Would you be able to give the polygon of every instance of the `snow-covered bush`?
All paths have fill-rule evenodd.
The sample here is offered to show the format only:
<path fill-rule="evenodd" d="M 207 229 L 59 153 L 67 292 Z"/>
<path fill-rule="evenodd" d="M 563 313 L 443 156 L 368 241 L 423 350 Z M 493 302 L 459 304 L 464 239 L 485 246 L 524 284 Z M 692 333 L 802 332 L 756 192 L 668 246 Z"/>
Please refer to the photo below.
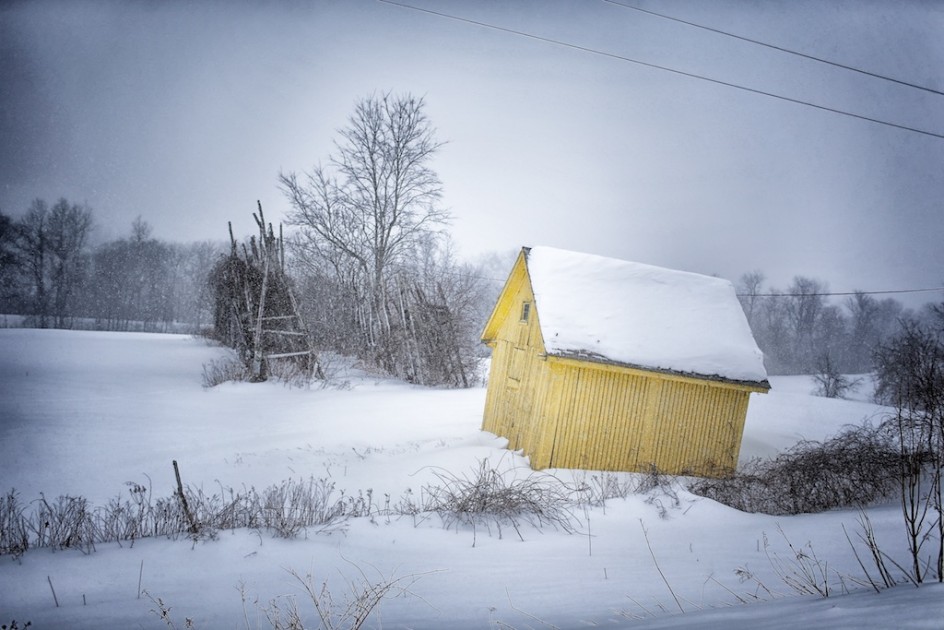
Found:
<path fill-rule="evenodd" d="M 426 486 L 423 493 L 428 497 L 428 510 L 439 515 L 446 527 L 468 525 L 473 527 L 484 526 L 490 532 L 492 523 L 496 526 L 500 538 L 503 524 L 511 526 L 523 541 L 520 526 L 524 521 L 538 528 L 549 525 L 570 533 L 576 530 L 578 522 L 571 509 L 574 504 L 573 489 L 554 476 L 530 471 L 522 477 L 518 469 L 501 470 L 485 458 L 469 474 L 457 475 L 447 471 L 437 471 L 435 475 L 440 483 Z"/>
<path fill-rule="evenodd" d="M 747 512 L 759 512 L 771 514 L 791 514 L 819 512 L 839 507 L 867 504 L 890 493 L 898 487 L 899 451 L 883 425 L 876 427 L 867 424 L 849 428 L 822 442 L 803 441 L 771 460 L 753 460 L 727 479 L 701 479 L 690 486 L 693 492 Z"/>

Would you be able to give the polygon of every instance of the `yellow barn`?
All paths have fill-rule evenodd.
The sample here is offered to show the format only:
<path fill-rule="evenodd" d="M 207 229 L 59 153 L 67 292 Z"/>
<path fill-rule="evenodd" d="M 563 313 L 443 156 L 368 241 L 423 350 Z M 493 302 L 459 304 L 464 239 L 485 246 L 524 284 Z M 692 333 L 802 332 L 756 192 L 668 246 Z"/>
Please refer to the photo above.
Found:
<path fill-rule="evenodd" d="M 546 247 L 522 248 L 481 337 L 493 350 L 482 429 L 509 439 L 508 449 L 524 451 L 534 469 L 561 468 L 620 471 L 658 471 L 671 474 L 718 476 L 730 474 L 736 467 L 750 393 L 766 393 L 770 388 L 763 362 L 731 283 L 722 279 Z"/>

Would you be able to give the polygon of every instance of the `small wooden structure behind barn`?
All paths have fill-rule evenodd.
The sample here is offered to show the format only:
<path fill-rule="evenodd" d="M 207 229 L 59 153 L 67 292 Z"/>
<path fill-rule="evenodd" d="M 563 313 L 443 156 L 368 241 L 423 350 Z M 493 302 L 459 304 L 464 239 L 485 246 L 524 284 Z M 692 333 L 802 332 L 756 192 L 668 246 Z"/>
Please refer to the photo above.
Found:
<path fill-rule="evenodd" d="M 762 358 L 731 284 L 726 280 L 550 248 L 522 249 L 481 337 L 493 350 L 482 429 L 507 438 L 510 450 L 522 449 L 536 470 L 550 467 L 619 471 L 649 471 L 654 467 L 663 473 L 714 476 L 730 474 L 736 467 L 750 393 L 770 390 Z"/>

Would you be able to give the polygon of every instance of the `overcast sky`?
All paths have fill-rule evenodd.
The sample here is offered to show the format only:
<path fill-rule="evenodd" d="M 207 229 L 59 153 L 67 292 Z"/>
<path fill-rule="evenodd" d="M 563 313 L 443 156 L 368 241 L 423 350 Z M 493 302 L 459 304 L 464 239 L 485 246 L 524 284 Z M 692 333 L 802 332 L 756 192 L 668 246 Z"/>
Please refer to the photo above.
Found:
<path fill-rule="evenodd" d="M 941 287 L 944 275 L 944 139 L 898 129 L 576 49 L 370 0 L 291 2 L 32 2 L 5 2 L 0 9 L 0 211 L 20 216 L 34 197 L 85 202 L 94 210 L 100 240 L 126 235 L 138 214 L 165 240 L 225 239 L 228 219 L 238 234 L 250 234 L 256 199 L 277 222 L 289 206 L 276 185 L 279 171 L 303 171 L 327 157 L 356 100 L 385 90 L 422 96 L 444 147 L 433 164 L 444 184 L 444 204 L 453 211 L 452 234 L 462 255 L 548 245 L 737 279 L 744 272 L 761 269 L 775 287 L 786 288 L 794 274 L 821 278 L 835 291 Z M 403 0 L 413 5 L 944 135 L 944 97 L 793 56 L 596 0 L 524 2 Z M 944 91 L 944 2 L 835 1 L 733 2 L 618 0 L 726 31 Z M 941 299 L 941 293 L 927 293 L 918 300 Z"/>

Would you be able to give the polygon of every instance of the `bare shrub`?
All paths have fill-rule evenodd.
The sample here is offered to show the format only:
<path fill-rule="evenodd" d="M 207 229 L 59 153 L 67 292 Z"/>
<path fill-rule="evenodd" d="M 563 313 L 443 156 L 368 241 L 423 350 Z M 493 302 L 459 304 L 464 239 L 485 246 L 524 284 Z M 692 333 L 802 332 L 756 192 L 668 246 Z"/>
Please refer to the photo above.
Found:
<path fill-rule="evenodd" d="M 54 549 L 78 548 L 87 554 L 93 551 L 96 543 L 134 541 L 140 538 L 160 536 L 175 538 L 183 533 L 195 541 L 216 539 L 218 530 L 245 528 L 266 529 L 278 537 L 293 538 L 313 527 L 319 533 L 329 533 L 343 527 L 348 518 L 373 515 L 377 510 L 373 503 L 371 490 L 350 495 L 337 491 L 333 482 L 312 477 L 307 481 L 290 479 L 258 491 L 253 487 L 239 491 L 219 485 L 219 492 L 206 492 L 201 488 L 184 487 L 184 493 L 191 513 L 187 515 L 177 494 L 152 500 L 150 488 L 128 481 L 129 498 L 115 497 L 102 506 L 93 509 L 83 497 L 62 496 L 52 503 L 43 497 L 33 503 L 33 510 L 20 502 L 17 493 L 11 490 L 0 502 L 0 555 L 8 554 L 18 559 L 29 547 L 46 547 Z"/>
<path fill-rule="evenodd" d="M 641 484 L 640 476 L 635 473 L 617 473 L 605 471 L 591 473 L 588 480 L 585 473 L 575 477 L 573 488 L 575 502 L 581 506 L 593 506 L 605 508 L 608 500 L 619 498 L 625 498 L 639 491 Z"/>
<path fill-rule="evenodd" d="M 251 373 L 241 361 L 234 357 L 230 357 L 222 359 L 215 359 L 203 364 L 202 384 L 204 388 L 208 389 L 227 382 L 247 382 L 251 380 Z M 267 377 L 276 380 L 291 388 L 310 388 L 313 380 L 316 376 L 312 374 L 311 370 L 302 365 L 297 361 L 278 359 L 271 359 L 266 362 Z"/>
<path fill-rule="evenodd" d="M 96 539 L 94 518 L 86 499 L 82 497 L 60 496 L 55 502 L 49 503 L 42 494 L 38 504 L 38 509 L 27 522 L 27 526 L 33 531 L 36 542 L 35 546 L 59 549 L 76 548 L 87 554 L 93 552 Z"/>
<path fill-rule="evenodd" d="M 145 596 L 157 607 L 149 611 L 154 614 L 171 630 L 179 629 L 171 614 L 172 607 L 160 597 L 154 597 L 146 591 L 144 591 Z M 195 628 L 192 618 L 188 617 L 184 621 L 184 628 L 189 629 Z"/>
<path fill-rule="evenodd" d="M 771 551 L 766 532 L 763 536 L 764 551 L 773 570 L 782 581 L 796 593 L 800 595 L 818 595 L 822 597 L 829 597 L 832 592 L 829 582 L 828 564 L 818 558 L 810 542 L 800 547 L 794 545 L 788 538 L 784 531 L 778 526 L 778 530 L 790 551 L 790 556 L 785 559 L 775 552 Z"/>
<path fill-rule="evenodd" d="M 503 525 L 510 525 L 523 541 L 519 525 L 524 521 L 538 528 L 549 525 L 570 533 L 576 530 L 577 520 L 572 511 L 572 490 L 560 480 L 550 475 L 531 472 L 522 477 L 516 469 L 501 471 L 484 458 L 470 474 L 459 476 L 446 471 L 435 472 L 440 484 L 426 486 L 423 492 L 427 495 L 429 510 L 438 514 L 446 527 L 465 525 L 475 527 L 482 524 L 490 532 L 493 523 L 496 527 L 501 538 Z"/>
<path fill-rule="evenodd" d="M 866 563 L 862 559 L 843 524 L 843 531 L 857 561 L 862 569 L 866 579 L 866 583 L 871 586 L 876 592 L 880 592 L 880 587 L 889 588 L 896 585 L 897 581 L 893 578 L 887 565 L 887 561 L 900 569 L 900 565 L 892 559 L 880 548 L 875 535 L 874 529 L 868 516 L 864 510 L 860 510 L 858 538 L 868 551 L 878 575 L 877 579 L 873 578 L 866 567 Z M 901 569 L 906 578 L 912 579 L 907 572 Z M 863 583 L 860 579 L 859 583 Z"/>
<path fill-rule="evenodd" d="M 647 494 L 646 503 L 655 507 L 658 511 L 660 518 L 667 518 L 669 508 L 678 508 L 681 503 L 676 488 L 677 482 L 675 477 L 663 474 L 653 465 L 649 471 L 642 479 L 636 491 L 640 493 Z"/>
<path fill-rule="evenodd" d="M 15 559 L 19 559 L 29 548 L 29 537 L 26 525 L 26 519 L 22 516 L 26 507 L 19 502 L 19 496 L 12 488 L 0 501 L 0 555 L 9 554 Z"/>
<path fill-rule="evenodd" d="M 771 460 L 753 460 L 728 479 L 701 479 L 691 485 L 691 491 L 743 511 L 773 514 L 792 514 L 818 512 L 839 507 L 865 504 L 890 495 L 898 485 L 899 454 L 897 448 L 889 439 L 886 427 L 866 425 L 850 427 L 823 442 L 803 441 Z"/>
<path fill-rule="evenodd" d="M 262 494 L 262 525 L 275 532 L 277 536 L 285 538 L 294 538 L 308 527 L 317 526 L 329 529 L 344 517 L 344 504 L 339 501 L 332 501 L 335 485 L 326 480 L 310 478 L 307 483 L 291 480 L 266 488 Z"/>
<path fill-rule="evenodd" d="M 147 528 L 147 522 L 151 508 L 150 501 L 150 492 L 148 488 L 135 482 L 127 482 L 130 499 L 121 500 L 120 495 L 112 499 L 104 506 L 95 510 L 96 530 L 96 538 L 101 541 L 115 541 L 121 545 L 121 541 L 132 541 L 132 546 L 136 539 L 149 535 Z"/>
<path fill-rule="evenodd" d="M 829 578 L 831 574 L 840 584 L 843 592 L 847 594 L 846 579 L 855 583 L 860 583 L 857 579 L 829 569 L 828 563 L 817 556 L 810 541 L 802 546 L 796 546 L 791 542 L 782 528 L 778 524 L 777 529 L 790 551 L 785 558 L 772 549 L 772 545 L 766 533 L 763 534 L 763 546 L 765 555 L 775 575 L 798 596 L 815 595 L 825 598 L 834 594 L 834 587 Z M 753 583 L 756 587 L 754 593 L 746 593 L 744 598 L 730 591 L 742 603 L 757 600 L 774 599 L 782 595 L 766 585 L 755 573 L 745 566 L 739 566 L 734 572 L 742 583 Z"/>
<path fill-rule="evenodd" d="M 243 382 L 249 380 L 249 372 L 243 363 L 234 357 L 228 357 L 223 359 L 213 359 L 203 365 L 203 377 L 202 379 L 204 388 L 211 388 L 226 382 Z"/>
<path fill-rule="evenodd" d="M 288 387 L 306 389 L 311 387 L 313 376 L 311 369 L 307 368 L 297 361 L 277 359 L 267 360 L 267 369 L 269 378 L 274 378 Z"/>
<path fill-rule="evenodd" d="M 274 630 L 303 630 L 307 627 L 316 627 L 323 630 L 360 630 L 385 598 L 411 595 L 410 587 L 419 580 L 420 576 L 413 575 L 398 577 L 384 575 L 376 568 L 377 577 L 371 577 L 358 565 L 349 563 L 357 569 L 357 577 L 352 579 L 341 576 L 346 586 L 339 598 L 332 591 L 327 580 L 316 582 L 310 573 L 303 577 L 294 570 L 289 572 L 302 586 L 314 610 L 316 622 L 315 626 L 307 626 L 294 597 L 284 597 L 270 601 L 269 606 L 263 609 L 267 619 Z"/>

